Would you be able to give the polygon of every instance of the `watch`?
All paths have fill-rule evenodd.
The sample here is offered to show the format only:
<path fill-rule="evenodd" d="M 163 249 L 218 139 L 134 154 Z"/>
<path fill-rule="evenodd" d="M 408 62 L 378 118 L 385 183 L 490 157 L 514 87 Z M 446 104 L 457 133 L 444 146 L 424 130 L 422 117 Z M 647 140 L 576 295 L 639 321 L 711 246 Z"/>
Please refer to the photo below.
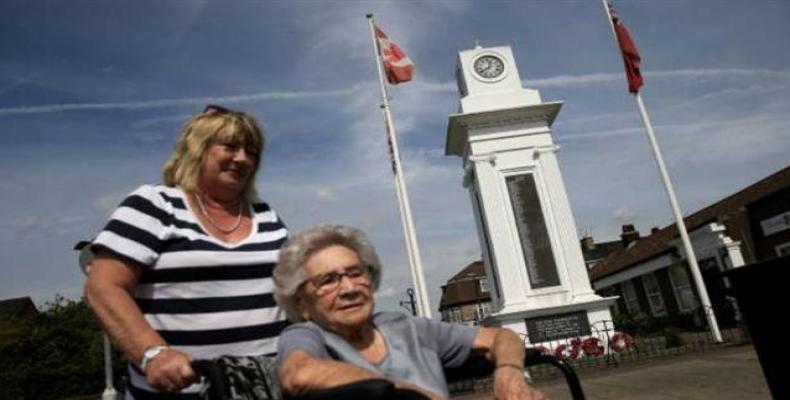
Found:
<path fill-rule="evenodd" d="M 156 346 L 151 346 L 147 348 L 144 352 L 140 366 L 143 372 L 145 372 L 146 368 L 151 361 L 161 353 L 169 348 L 169 346 L 163 345 L 154 345 Z"/>
<path fill-rule="evenodd" d="M 499 77 L 504 71 L 505 65 L 502 59 L 494 55 L 487 54 L 489 55 L 484 55 L 476 59 L 473 64 L 474 70 L 480 77 L 487 79 L 493 79 Z"/>

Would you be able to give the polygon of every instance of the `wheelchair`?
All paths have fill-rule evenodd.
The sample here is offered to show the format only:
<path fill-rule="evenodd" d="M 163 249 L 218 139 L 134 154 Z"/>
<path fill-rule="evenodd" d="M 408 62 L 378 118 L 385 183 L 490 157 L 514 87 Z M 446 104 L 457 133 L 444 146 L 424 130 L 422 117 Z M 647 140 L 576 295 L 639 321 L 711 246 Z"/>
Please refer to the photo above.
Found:
<path fill-rule="evenodd" d="M 302 400 L 369 399 L 370 400 L 426 400 L 422 394 L 408 389 L 396 388 L 393 383 L 385 379 L 370 379 L 337 386 L 332 388 L 314 391 L 297 399 Z M 223 373 L 214 360 L 197 360 L 192 363 L 196 373 L 208 383 L 206 392 L 202 398 L 208 400 L 235 400 L 240 399 L 231 394 L 227 376 Z M 529 367 L 544 364 L 552 365 L 561 371 L 569 388 L 572 399 L 577 400 L 585 400 L 581 384 L 573 368 L 565 361 L 553 356 L 543 354 L 534 349 L 526 349 L 525 367 Z M 482 356 L 473 355 L 460 366 L 443 370 L 448 384 L 473 379 L 482 379 L 493 374 L 495 366 Z M 256 398 L 266 398 L 273 399 L 282 398 L 276 385 L 261 389 L 267 392 L 261 394 Z M 271 393 L 272 389 L 279 393 Z"/>

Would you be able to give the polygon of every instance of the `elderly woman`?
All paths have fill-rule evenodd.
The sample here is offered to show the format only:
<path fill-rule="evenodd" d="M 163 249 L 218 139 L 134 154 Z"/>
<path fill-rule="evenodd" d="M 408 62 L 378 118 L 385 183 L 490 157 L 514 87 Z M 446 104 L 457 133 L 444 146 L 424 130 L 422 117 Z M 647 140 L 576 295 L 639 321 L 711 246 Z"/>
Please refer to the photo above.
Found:
<path fill-rule="evenodd" d="M 144 185 L 135 190 L 122 202 L 90 247 L 95 254 L 85 286 L 86 298 L 106 330 L 130 361 L 127 398 L 150 398 L 158 391 L 169 392 L 167 398 L 178 399 L 198 390 L 190 363 L 193 358 L 210 358 L 222 355 L 275 354 L 278 334 L 288 323 L 273 300 L 271 277 L 280 247 L 287 237 L 286 227 L 267 204 L 257 200 L 254 182 L 264 145 L 264 137 L 255 119 L 247 114 L 216 106 L 209 106 L 186 124 L 177 141 L 174 151 L 163 167 L 163 185 Z"/>
<path fill-rule="evenodd" d="M 378 288 L 381 274 L 380 262 L 372 246 L 358 229 L 334 225 L 321 225 L 294 236 L 282 247 L 278 265 L 274 271 L 275 299 L 293 321 L 302 321 L 284 329 L 278 347 L 281 386 L 286 394 L 298 396 L 310 391 L 373 378 L 389 378 L 397 387 L 413 390 L 431 399 L 446 398 L 448 394 L 442 368 L 461 365 L 473 351 L 482 352 L 496 365 L 494 391 L 497 399 L 538 399 L 544 396 L 526 385 L 523 372 L 524 346 L 514 332 L 505 329 L 473 327 L 443 323 L 394 312 L 374 312 L 373 292 Z"/>

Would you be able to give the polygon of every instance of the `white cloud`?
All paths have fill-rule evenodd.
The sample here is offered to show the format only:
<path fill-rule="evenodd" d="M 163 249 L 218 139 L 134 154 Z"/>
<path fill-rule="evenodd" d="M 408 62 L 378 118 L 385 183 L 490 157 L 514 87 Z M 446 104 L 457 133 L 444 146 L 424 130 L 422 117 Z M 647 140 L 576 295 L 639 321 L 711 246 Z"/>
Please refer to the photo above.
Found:
<path fill-rule="evenodd" d="M 385 288 L 380 288 L 376 293 L 376 297 L 393 297 L 397 295 L 395 294 L 401 294 L 393 287 L 383 287 Z"/>
<path fill-rule="evenodd" d="M 132 192 L 132 188 L 124 189 L 105 194 L 96 198 L 93 202 L 94 209 L 97 215 L 103 220 L 107 220 L 111 214 L 126 196 Z"/>
<path fill-rule="evenodd" d="M 630 208 L 626 206 L 621 206 L 623 207 L 619 207 L 612 211 L 612 218 L 619 224 L 633 223 L 637 215 L 635 211 Z"/>
<path fill-rule="evenodd" d="M 644 131 L 643 127 L 634 126 L 636 127 L 630 127 L 619 129 L 613 129 L 576 134 L 567 134 L 557 138 L 559 143 L 570 141 L 588 139 L 600 139 L 606 137 L 631 136 Z"/>
<path fill-rule="evenodd" d="M 236 103 L 275 100 L 281 101 L 286 100 L 296 100 L 348 96 L 360 89 L 357 85 L 344 89 L 321 91 L 279 91 L 212 97 L 200 97 L 165 99 L 142 101 L 94 103 L 77 103 L 55 104 L 36 106 L 0 108 L 0 116 L 9 115 L 21 115 L 86 110 L 135 110 L 166 107 L 203 105 L 213 103 L 232 104 Z"/>
<path fill-rule="evenodd" d="M 733 77 L 742 78 L 755 78 L 760 79 L 771 78 L 790 79 L 790 71 L 778 70 L 742 69 L 703 68 L 702 68 L 700 69 L 685 69 L 662 71 L 651 71 L 645 72 L 645 77 L 694 78 L 707 78 L 716 79 Z"/>
<path fill-rule="evenodd" d="M 417 77 L 414 81 L 414 92 L 423 92 L 421 93 L 430 92 L 437 92 L 442 93 L 446 92 L 453 93 L 457 92 L 457 86 L 455 82 L 435 82 L 427 80 Z"/>
<path fill-rule="evenodd" d="M 411 3 L 408 8 L 396 2 L 370 2 L 366 3 L 350 2 L 336 2 L 329 6 L 323 7 L 317 13 L 313 3 L 303 5 L 304 11 L 301 18 L 296 21 L 307 33 L 313 33 L 310 42 L 314 44 L 311 50 L 326 55 L 333 55 L 341 54 L 345 57 L 355 60 L 365 60 L 371 63 L 374 52 L 370 31 L 365 14 L 373 14 L 375 22 L 392 39 L 408 52 L 413 49 L 413 38 L 420 37 L 421 26 L 413 23 L 430 4 Z"/>
<path fill-rule="evenodd" d="M 32 215 L 26 215 L 6 225 L 0 225 L 0 229 L 4 230 L 12 236 L 15 240 L 21 237 L 27 237 L 33 235 L 38 236 L 42 236 L 54 234 L 59 234 L 73 230 L 77 227 L 93 220 L 93 216 L 75 215 L 54 216 Z"/>
<path fill-rule="evenodd" d="M 16 222 L 14 225 L 15 230 L 17 234 L 24 235 L 32 231 L 37 230 L 41 230 L 47 226 L 47 222 L 42 218 L 36 216 L 27 216 Z"/>
<path fill-rule="evenodd" d="M 164 99 L 156 99 L 144 101 L 52 104 L 36 106 L 0 108 L 0 115 L 21 115 L 86 110 L 133 110 L 168 107 L 202 105 L 210 103 L 230 104 L 274 100 L 300 100 L 335 97 L 358 96 L 362 93 L 370 92 L 370 85 L 358 84 L 344 89 L 320 91 L 278 91 L 222 96 L 216 96 Z M 665 78 L 722 78 L 726 77 L 749 78 L 769 78 L 790 79 L 790 71 L 751 70 L 739 69 L 687 69 L 683 70 L 649 72 L 644 75 Z M 597 73 L 599 74 L 563 75 L 544 78 L 523 80 L 524 87 L 574 87 L 597 83 L 607 83 L 624 79 L 621 73 Z M 418 78 L 414 84 L 414 90 L 404 93 L 411 93 L 412 98 L 418 97 L 414 93 L 436 92 L 441 93 L 455 92 L 456 88 L 454 82 L 439 82 L 423 81 Z M 182 118 L 182 116 L 167 117 L 141 120 L 136 126 L 141 127 Z M 336 47 L 339 43 L 346 43 L 341 40 L 334 41 L 327 38 L 327 43 L 322 46 L 338 51 Z M 730 93 L 733 89 L 725 89 L 721 93 Z M 423 104 L 433 104 L 428 100 Z"/>
<path fill-rule="evenodd" d="M 678 69 L 680 70 L 647 71 L 643 74 L 646 78 L 697 79 L 715 80 L 729 78 L 752 79 L 790 79 L 790 71 L 776 70 L 725 69 Z M 622 82 L 626 79 L 624 73 L 600 73 L 576 75 L 562 75 L 543 78 L 522 80 L 523 86 L 540 88 L 555 87 L 575 87 L 587 85 L 614 82 Z"/>
<path fill-rule="evenodd" d="M 322 201 L 332 201 L 337 199 L 332 189 L 327 187 L 324 187 L 316 189 L 316 196 L 317 200 Z"/>
<path fill-rule="evenodd" d="M 526 87 L 536 87 L 540 88 L 547 87 L 570 87 L 595 83 L 609 82 L 623 79 L 623 75 L 614 73 L 600 73 L 596 74 L 572 75 L 563 75 L 545 78 L 535 79 L 528 79 L 522 80 L 522 84 Z"/>
<path fill-rule="evenodd" d="M 165 123 L 175 123 L 173 122 L 182 123 L 191 118 L 194 114 L 178 114 L 174 115 L 170 115 L 152 118 L 141 119 L 133 123 L 131 126 L 136 129 L 147 128 Z"/>
<path fill-rule="evenodd" d="M 40 75 L 40 73 L 31 73 L 24 76 L 13 78 L 9 83 L 4 86 L 0 87 L 0 95 L 3 95 L 13 90 L 18 87 L 20 87 L 34 80 L 34 78 Z"/>

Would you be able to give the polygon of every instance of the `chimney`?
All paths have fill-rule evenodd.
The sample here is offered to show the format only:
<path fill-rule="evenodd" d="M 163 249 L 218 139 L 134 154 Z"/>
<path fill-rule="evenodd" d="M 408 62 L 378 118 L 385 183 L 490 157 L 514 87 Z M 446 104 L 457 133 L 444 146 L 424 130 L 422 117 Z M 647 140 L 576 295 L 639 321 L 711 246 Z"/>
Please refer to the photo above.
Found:
<path fill-rule="evenodd" d="M 624 246 L 628 247 L 632 243 L 640 239 L 640 235 L 638 231 L 634 227 L 632 224 L 626 224 L 622 226 L 622 232 L 620 236 L 622 242 Z"/>
<path fill-rule="evenodd" d="M 658 233 L 660 230 L 660 228 L 658 227 L 652 227 L 651 230 L 651 235 Z"/>
<path fill-rule="evenodd" d="M 584 236 L 580 241 L 582 250 L 585 251 L 590 251 L 595 249 L 595 244 L 594 240 L 592 236 Z"/>

